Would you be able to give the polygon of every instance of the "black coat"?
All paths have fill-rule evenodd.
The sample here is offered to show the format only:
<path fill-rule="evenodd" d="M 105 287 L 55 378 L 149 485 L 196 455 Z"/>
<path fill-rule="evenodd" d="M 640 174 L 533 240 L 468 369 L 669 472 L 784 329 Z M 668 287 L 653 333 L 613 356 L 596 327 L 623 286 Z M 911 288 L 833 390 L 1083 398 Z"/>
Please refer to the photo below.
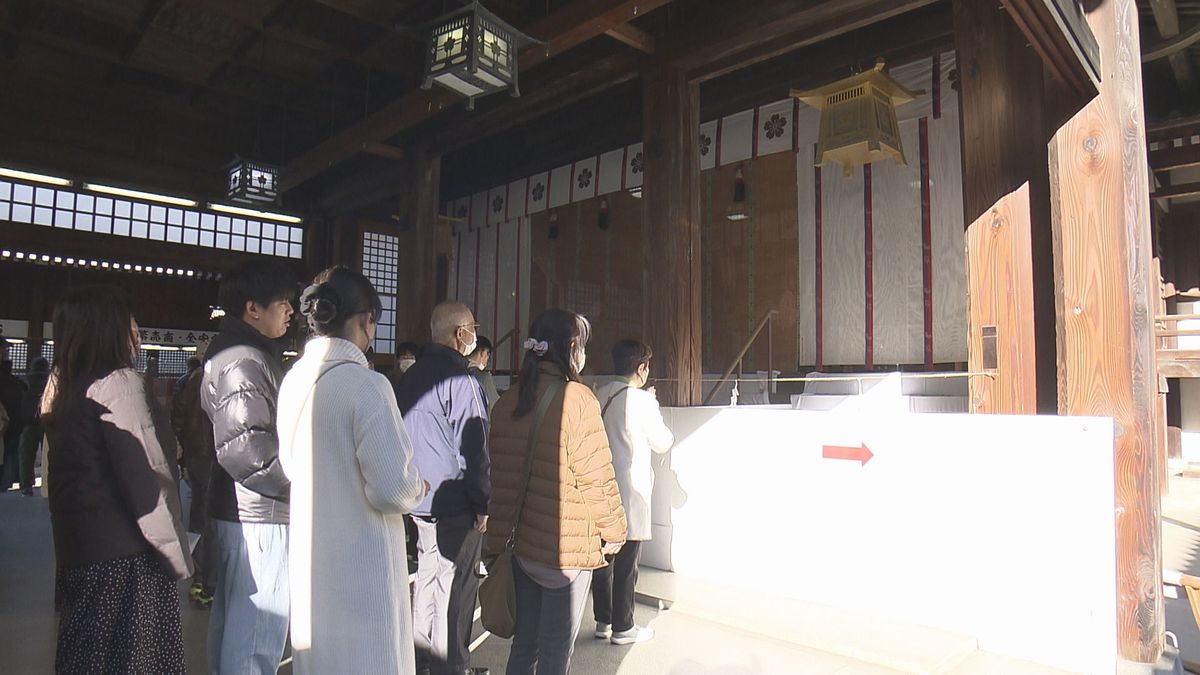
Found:
<path fill-rule="evenodd" d="M 156 420 L 153 402 L 138 372 L 124 368 L 97 379 L 56 406 L 55 415 L 48 420 L 49 503 L 58 567 L 64 570 L 153 551 L 175 579 L 188 578 L 193 570 L 182 521 L 173 441 L 170 430 Z"/>

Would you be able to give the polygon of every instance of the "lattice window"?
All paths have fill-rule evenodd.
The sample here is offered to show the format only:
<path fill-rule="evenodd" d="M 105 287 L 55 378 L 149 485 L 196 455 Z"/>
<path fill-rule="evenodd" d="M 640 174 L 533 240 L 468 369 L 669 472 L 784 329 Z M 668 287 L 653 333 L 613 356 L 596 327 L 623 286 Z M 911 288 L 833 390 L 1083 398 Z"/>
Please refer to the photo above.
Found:
<path fill-rule="evenodd" d="M 372 232 L 364 232 L 362 244 L 362 272 L 372 284 L 380 296 L 383 307 L 383 311 L 378 323 L 374 347 L 376 353 L 387 354 L 394 354 L 396 335 L 396 303 L 399 249 L 399 238 L 396 236 Z"/>
<path fill-rule="evenodd" d="M 10 342 L 7 346 L 7 358 L 13 362 L 13 371 L 20 373 L 25 372 L 28 366 L 28 345 L 24 342 L 14 343 Z"/>
<path fill-rule="evenodd" d="M 134 199 L 102 196 L 10 180 L 0 180 L 0 222 L 4 221 L 103 234 L 297 259 L 303 258 L 303 229 L 297 226 L 215 214 L 208 211 L 155 204 Z"/>

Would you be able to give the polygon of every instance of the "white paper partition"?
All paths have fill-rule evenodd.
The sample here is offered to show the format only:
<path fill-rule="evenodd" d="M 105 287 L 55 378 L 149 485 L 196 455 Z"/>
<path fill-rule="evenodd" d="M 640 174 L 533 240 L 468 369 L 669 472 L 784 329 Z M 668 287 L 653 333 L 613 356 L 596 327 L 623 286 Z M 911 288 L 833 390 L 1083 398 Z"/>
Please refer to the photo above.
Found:
<path fill-rule="evenodd" d="M 570 203 L 572 191 L 574 165 L 570 164 L 555 169 L 550 172 L 548 187 L 548 205 L 550 209 Z"/>
<path fill-rule="evenodd" d="M 822 171 L 823 224 L 822 228 L 823 306 L 823 326 L 824 364 L 837 365 L 854 365 L 865 363 L 865 310 L 864 182 L 861 168 L 846 178 L 837 167 L 831 166 Z"/>
<path fill-rule="evenodd" d="M 745 408 L 663 409 L 678 443 L 657 469 L 653 506 L 656 537 L 644 546 L 643 561 L 668 560 L 678 575 L 727 589 L 752 612 L 768 604 L 812 603 L 975 637 L 981 649 L 1076 672 L 1112 675 L 1116 654 L 1116 583 L 1112 419 L 1105 418 L 968 415 L 859 415 Z"/>
<path fill-rule="evenodd" d="M 892 162 L 879 162 L 873 165 L 874 303 L 874 361 L 879 364 L 919 364 L 924 362 L 924 308 L 923 293 L 921 172 L 919 154 L 911 156 L 907 166 L 901 167 Z M 914 120 L 900 123 L 901 138 L 906 148 L 915 149 L 919 148 L 919 122 Z"/>

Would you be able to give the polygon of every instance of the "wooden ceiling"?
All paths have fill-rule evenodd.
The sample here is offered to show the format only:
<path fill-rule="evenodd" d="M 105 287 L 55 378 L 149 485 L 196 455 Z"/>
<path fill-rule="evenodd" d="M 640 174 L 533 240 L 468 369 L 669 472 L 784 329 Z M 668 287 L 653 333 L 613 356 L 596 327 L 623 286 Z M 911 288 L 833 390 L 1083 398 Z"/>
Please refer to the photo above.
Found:
<path fill-rule="evenodd" d="M 394 27 L 420 25 L 459 5 L 456 0 L 0 0 L 0 85 L 6 104 L 0 108 L 0 161 L 203 193 L 220 184 L 220 168 L 239 153 L 283 164 L 419 86 L 424 45 Z M 567 0 L 488 0 L 489 8 L 518 25 L 526 25 L 562 6 Z M 630 49 L 612 40 L 609 50 Z"/>
<path fill-rule="evenodd" d="M 949 0 L 486 0 L 488 8 L 548 44 L 522 55 L 522 99 L 496 95 L 481 100 L 470 114 L 453 96 L 419 90 L 425 45 L 398 27 L 422 25 L 464 0 L 0 0 L 0 161 L 202 195 L 217 195 L 223 183 L 221 168 L 239 153 L 283 165 L 287 208 L 341 211 L 343 204 L 385 203 L 403 188 L 393 180 L 408 145 L 421 142 L 447 154 L 443 181 L 471 182 L 504 163 L 501 153 L 528 155 L 535 145 L 544 158 L 522 157 L 529 164 L 588 145 L 618 143 L 637 133 L 641 102 L 637 78 L 650 50 L 702 81 L 702 102 L 710 112 L 724 105 L 748 107 L 775 87 L 780 93 L 834 55 L 821 44 L 839 44 L 857 51 L 847 58 L 873 59 L 866 49 L 919 50 L 946 44 Z M 1191 39 L 1186 48 L 1146 64 L 1147 113 L 1151 120 L 1197 113 L 1195 64 L 1200 50 L 1200 0 L 1140 0 L 1143 49 Z M 587 123 L 599 132 L 581 142 L 579 134 Z M 888 23 L 904 30 L 871 30 Z"/>

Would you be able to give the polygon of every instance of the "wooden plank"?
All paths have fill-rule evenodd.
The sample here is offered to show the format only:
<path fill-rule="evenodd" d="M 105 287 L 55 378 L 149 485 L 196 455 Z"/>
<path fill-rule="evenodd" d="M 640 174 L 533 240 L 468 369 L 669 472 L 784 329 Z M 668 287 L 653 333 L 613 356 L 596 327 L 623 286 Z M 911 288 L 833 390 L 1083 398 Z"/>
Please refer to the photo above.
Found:
<path fill-rule="evenodd" d="M 643 223 L 654 223 L 643 242 L 643 323 L 649 344 L 655 349 L 654 376 L 663 378 L 657 388 L 663 405 L 691 406 L 700 402 L 701 384 L 702 295 L 699 162 L 696 139 L 699 133 L 699 86 L 689 82 L 684 71 L 659 61 L 649 66 L 642 76 L 645 163 Z"/>
<path fill-rule="evenodd" d="M 1003 198 L 967 228 L 967 267 L 970 303 L 969 328 L 969 370 L 973 372 L 994 371 L 995 377 L 970 379 L 970 408 L 973 413 L 1011 414 L 1033 414 L 1037 412 L 1037 382 L 1034 355 L 1036 347 L 1033 326 L 1029 319 L 1034 314 L 1032 270 L 1030 192 L 1027 184 Z M 984 335 L 989 327 L 995 331 L 994 347 L 987 344 Z"/>
<path fill-rule="evenodd" d="M 1155 172 L 1195 166 L 1200 166 L 1200 144 L 1196 145 L 1186 145 L 1178 147 L 1170 147 L 1149 151 L 1149 166 Z"/>
<path fill-rule="evenodd" d="M 359 153 L 364 145 L 382 141 L 439 113 L 448 107 L 461 103 L 461 97 L 440 89 L 428 91 L 411 91 L 373 113 L 365 119 L 304 153 L 281 172 L 281 184 L 284 190 L 290 190 L 331 167 Z M 624 23 L 642 14 L 667 4 L 671 0 L 579 0 L 568 4 L 526 29 L 531 36 L 544 40 L 544 44 L 527 47 L 519 55 L 519 71 L 528 71 L 554 56 L 602 34 L 612 26 Z"/>
<path fill-rule="evenodd" d="M 1160 358 L 1158 361 L 1158 372 L 1160 377 L 1169 378 L 1200 378 L 1200 360 L 1185 360 L 1166 358 Z"/>
<path fill-rule="evenodd" d="M 1151 241 L 1137 8 L 1134 0 L 1111 0 L 1097 5 L 1087 16 L 1110 76 L 1102 82 L 1099 95 L 1060 129 L 1050 144 L 1050 155 L 1059 339 L 1059 414 L 1112 416 L 1115 426 L 1118 644 L 1121 659 L 1140 663 L 1155 663 L 1163 651 L 1164 629 L 1158 456 L 1155 450 L 1154 423 L 1157 378 L 1153 341 L 1157 286 L 1151 274 Z"/>
<path fill-rule="evenodd" d="M 636 27 L 629 24 L 622 24 L 624 25 L 615 26 L 605 31 L 605 34 L 627 45 L 647 54 L 653 54 L 655 51 L 655 40 L 653 36 L 646 32 Z"/>

